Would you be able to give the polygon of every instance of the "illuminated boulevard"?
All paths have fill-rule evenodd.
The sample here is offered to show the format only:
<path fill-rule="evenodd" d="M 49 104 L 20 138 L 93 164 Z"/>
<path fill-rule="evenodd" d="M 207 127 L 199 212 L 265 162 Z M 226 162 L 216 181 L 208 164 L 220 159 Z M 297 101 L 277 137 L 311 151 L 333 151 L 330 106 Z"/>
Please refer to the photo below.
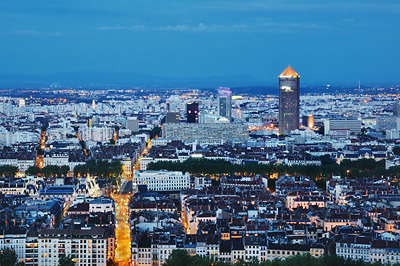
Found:
<path fill-rule="evenodd" d="M 120 265 L 131 265 L 131 240 L 129 218 L 129 205 L 128 207 L 129 200 L 132 195 L 132 175 L 122 180 L 123 182 L 120 188 L 119 193 L 113 194 L 112 198 L 113 198 L 115 203 L 116 221 L 116 228 L 115 232 L 116 242 L 115 261 Z M 150 145 L 145 148 L 143 152 L 138 159 L 137 164 L 133 168 L 133 170 L 139 170 L 139 166 L 140 160 L 143 155 L 147 154 Z"/>
<path fill-rule="evenodd" d="M 36 166 L 40 168 L 43 168 L 44 152 L 45 148 L 46 136 L 46 130 L 42 130 L 40 137 L 40 143 L 39 148 L 37 154 L 35 165 Z"/>
<path fill-rule="evenodd" d="M 118 265 L 130 265 L 131 255 L 131 242 L 130 233 L 129 216 L 129 212 L 128 203 L 131 195 L 128 189 L 132 187 L 132 181 L 125 181 L 121 187 L 120 193 L 112 195 L 115 202 L 116 214 L 116 229 L 115 233 L 116 239 L 116 245 L 115 259 L 118 263 Z"/>

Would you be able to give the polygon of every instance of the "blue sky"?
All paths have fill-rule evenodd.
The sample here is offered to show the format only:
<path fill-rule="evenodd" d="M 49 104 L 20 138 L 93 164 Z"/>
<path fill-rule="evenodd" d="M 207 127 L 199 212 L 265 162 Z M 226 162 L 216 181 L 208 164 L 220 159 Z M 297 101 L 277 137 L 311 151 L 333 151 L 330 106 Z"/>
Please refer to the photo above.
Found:
<path fill-rule="evenodd" d="M 245 79 L 269 83 L 276 82 L 278 75 L 290 64 L 301 76 L 303 84 L 324 83 L 341 83 L 354 84 L 358 82 L 399 82 L 400 4 L 399 0 L 337 0 L 333 1 L 315 0 L 163 0 L 95 0 L 68 1 L 14 0 L 0 2 L 0 73 L 43 75 L 55 73 L 90 71 L 139 73 L 178 78 L 225 76 L 241 76 Z"/>

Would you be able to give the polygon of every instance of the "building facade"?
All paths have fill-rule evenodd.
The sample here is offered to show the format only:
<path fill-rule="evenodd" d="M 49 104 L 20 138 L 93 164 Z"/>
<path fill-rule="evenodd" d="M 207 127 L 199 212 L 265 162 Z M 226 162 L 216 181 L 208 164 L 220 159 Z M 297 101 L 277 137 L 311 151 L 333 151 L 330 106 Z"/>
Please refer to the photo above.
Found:
<path fill-rule="evenodd" d="M 352 133 L 357 134 L 361 132 L 361 121 L 357 119 L 350 119 L 334 118 L 330 118 L 324 122 L 324 134 L 327 135 L 339 135 L 343 134 L 346 136 L 351 134 Z"/>
<path fill-rule="evenodd" d="M 173 112 L 169 111 L 168 113 L 167 111 L 166 119 L 166 123 L 179 123 L 180 121 L 180 113 L 178 112 Z"/>
<path fill-rule="evenodd" d="M 239 142 L 247 141 L 249 137 L 248 134 L 248 127 L 244 125 L 236 123 L 208 123 L 190 124 L 182 123 L 180 124 L 164 124 L 162 132 L 164 139 L 171 140 L 181 140 L 185 143 L 191 143 L 196 142 L 199 144 L 219 144 L 224 143 L 228 141 L 241 141 Z"/>
<path fill-rule="evenodd" d="M 177 171 L 169 171 L 163 170 L 157 171 L 153 171 L 147 170 L 149 171 L 135 170 L 133 176 L 133 183 L 136 185 L 147 185 L 148 191 L 178 191 L 190 188 L 190 175 L 188 172 L 184 173 Z"/>
<path fill-rule="evenodd" d="M 76 265 L 106 265 L 107 259 L 109 258 L 113 258 L 114 248 L 111 244 L 112 251 L 107 250 L 111 247 L 108 244 L 109 238 L 103 228 L 90 228 L 79 230 L 65 229 L 44 229 L 39 232 L 38 237 L 38 259 L 39 265 L 56 265 L 61 256 L 71 255 Z"/>
<path fill-rule="evenodd" d="M 130 132 L 138 132 L 139 130 L 139 122 L 137 118 L 138 117 L 128 117 L 126 121 L 126 128 L 130 130 L 132 131 Z"/>

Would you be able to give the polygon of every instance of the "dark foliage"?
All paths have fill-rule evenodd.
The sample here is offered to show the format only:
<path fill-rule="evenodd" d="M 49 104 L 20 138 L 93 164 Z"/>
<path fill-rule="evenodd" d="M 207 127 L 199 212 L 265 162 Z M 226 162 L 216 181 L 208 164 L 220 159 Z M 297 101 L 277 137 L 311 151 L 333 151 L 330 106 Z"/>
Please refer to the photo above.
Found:
<path fill-rule="evenodd" d="M 123 173 L 122 164 L 119 160 L 114 160 L 110 162 L 106 160 L 95 160 L 93 159 L 88 161 L 84 164 L 75 166 L 74 169 L 74 176 L 79 176 L 77 175 L 83 176 L 89 173 L 94 176 L 98 176 L 104 178 L 116 177 L 122 174 Z"/>
<path fill-rule="evenodd" d="M 0 250 L 0 265 L 8 266 L 12 266 L 16 265 L 17 261 L 17 256 L 14 250 L 8 249 L 10 248 L 6 248 L 2 250 Z"/>
<path fill-rule="evenodd" d="M 71 255 L 66 256 L 60 257 L 58 262 L 58 266 L 74 266 L 75 264 Z"/>
<path fill-rule="evenodd" d="M 347 176 L 350 178 L 375 177 L 387 177 L 400 178 L 400 167 L 393 167 L 387 170 L 384 167 L 384 160 L 377 162 L 373 159 L 364 159 L 356 161 L 343 160 L 341 164 L 332 163 L 331 159 L 324 157 L 321 165 L 296 165 L 290 166 L 278 164 L 250 164 L 240 165 L 221 160 L 195 159 L 191 158 L 183 162 L 174 162 L 162 161 L 148 164 L 148 170 L 159 170 L 164 169 L 174 171 L 190 172 L 192 174 L 209 174 L 216 175 L 240 173 L 243 174 L 259 174 L 265 176 L 269 176 L 275 173 L 282 175 L 286 174 L 290 175 L 305 176 L 312 178 L 316 180 L 323 179 L 328 179 L 335 175 Z"/>
<path fill-rule="evenodd" d="M 240 260 L 233 264 L 225 262 L 220 261 L 216 261 L 211 257 L 190 256 L 186 250 L 178 250 L 173 251 L 164 265 L 165 266 L 199 266 L 197 265 L 206 266 L 216 265 L 219 266 L 233 266 L 231 265 L 240 266 L 297 266 L 301 265 L 316 266 L 382 266 L 388 264 L 383 264 L 379 262 L 365 262 L 361 260 L 357 260 L 345 259 L 342 257 L 332 256 L 314 257 L 309 254 L 299 255 L 294 256 L 281 260 L 266 261 L 260 262 L 256 259 L 246 262 Z M 395 264 L 393 265 L 399 266 L 399 264 Z"/>
<path fill-rule="evenodd" d="M 0 166 L 0 176 L 15 176 L 16 172 L 18 172 L 18 167 L 9 165 L 2 165 L 4 166 Z"/>

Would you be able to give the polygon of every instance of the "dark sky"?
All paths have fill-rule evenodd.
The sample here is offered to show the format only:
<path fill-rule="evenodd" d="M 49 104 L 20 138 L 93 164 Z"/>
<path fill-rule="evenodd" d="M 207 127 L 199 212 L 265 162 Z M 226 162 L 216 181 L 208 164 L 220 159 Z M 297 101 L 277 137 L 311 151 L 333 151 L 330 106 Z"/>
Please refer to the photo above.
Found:
<path fill-rule="evenodd" d="M 336 0 L 332 1 L 318 0 L 161 0 L 95 0 L 66 1 L 14 0 L 0 2 L 0 73 L 43 75 L 47 74 L 84 71 L 141 73 L 167 77 L 181 78 L 243 75 L 243 79 L 271 82 L 276 82 L 278 75 L 290 64 L 301 75 L 303 83 L 331 82 L 355 84 L 360 80 L 364 82 L 399 82 L 400 42 L 400 2 L 396 0 Z"/>

